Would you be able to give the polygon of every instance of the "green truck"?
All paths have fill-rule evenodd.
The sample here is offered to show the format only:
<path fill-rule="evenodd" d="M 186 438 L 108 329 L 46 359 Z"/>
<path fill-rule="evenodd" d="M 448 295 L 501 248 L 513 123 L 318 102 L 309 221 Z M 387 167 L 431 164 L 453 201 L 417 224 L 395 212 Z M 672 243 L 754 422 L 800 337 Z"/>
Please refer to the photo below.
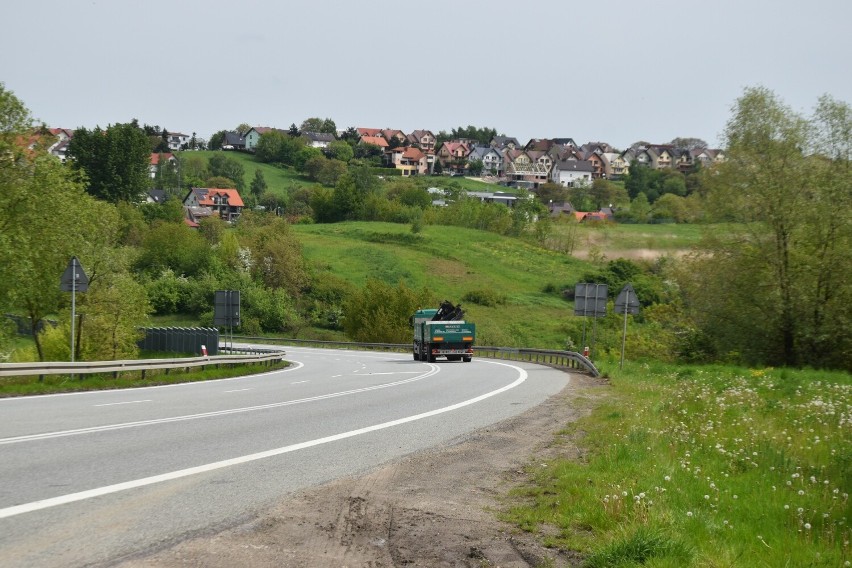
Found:
<path fill-rule="evenodd" d="M 464 313 L 460 305 L 456 306 L 445 300 L 438 309 L 421 309 L 416 311 L 411 320 L 414 329 L 413 348 L 413 359 L 419 361 L 434 362 L 438 356 L 445 357 L 449 361 L 459 361 L 470 362 L 473 355 L 473 346 L 475 339 L 475 324 L 464 321 Z"/>

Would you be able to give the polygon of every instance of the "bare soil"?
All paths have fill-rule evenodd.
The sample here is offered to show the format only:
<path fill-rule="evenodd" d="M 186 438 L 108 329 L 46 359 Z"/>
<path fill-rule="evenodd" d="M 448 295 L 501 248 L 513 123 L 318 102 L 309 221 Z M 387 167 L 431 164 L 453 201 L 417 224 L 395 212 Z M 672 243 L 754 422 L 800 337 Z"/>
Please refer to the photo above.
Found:
<path fill-rule="evenodd" d="M 568 423 L 589 412 L 596 398 L 602 395 L 604 382 L 573 373 L 571 382 L 561 393 L 518 417 L 480 430 L 451 446 L 410 455 L 357 478 L 347 478 L 294 494 L 249 522 L 212 534 L 197 536 L 168 548 L 121 563 L 122 568 L 138 568 L 183 566 L 219 568 L 245 566 L 261 568 L 282 567 L 492 567 L 515 568 L 542 566 L 565 567 L 578 565 L 582 558 L 574 552 L 543 547 L 535 534 L 526 533 L 498 519 L 498 513 L 510 506 L 509 490 L 527 481 L 529 468 L 554 457 L 578 458 L 580 453 L 572 437 L 559 433 Z"/>

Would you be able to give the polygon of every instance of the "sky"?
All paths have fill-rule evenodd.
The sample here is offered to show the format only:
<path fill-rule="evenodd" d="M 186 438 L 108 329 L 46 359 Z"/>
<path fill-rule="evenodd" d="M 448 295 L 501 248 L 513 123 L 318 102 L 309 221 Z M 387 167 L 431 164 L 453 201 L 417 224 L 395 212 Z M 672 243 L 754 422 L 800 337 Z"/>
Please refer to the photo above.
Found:
<path fill-rule="evenodd" d="M 4 31 L 0 35 L 0 81 L 22 101 L 37 120 L 51 127 L 88 128 L 132 121 L 206 138 L 220 130 L 233 130 L 240 124 L 285 128 L 311 117 L 331 118 L 339 129 L 359 127 L 441 131 L 469 125 L 493 128 L 524 143 L 531 138 L 571 137 L 579 144 L 602 140 L 622 150 L 638 140 L 664 144 L 677 137 L 696 137 L 718 148 L 733 105 L 747 87 L 768 87 L 791 109 L 808 115 L 823 94 L 852 103 L 852 3 L 848 0 L 763 0 L 574 2 L 570 0 L 381 2 L 377 1 L 198 0 L 138 1 L 11 0 L 3 8 Z"/>

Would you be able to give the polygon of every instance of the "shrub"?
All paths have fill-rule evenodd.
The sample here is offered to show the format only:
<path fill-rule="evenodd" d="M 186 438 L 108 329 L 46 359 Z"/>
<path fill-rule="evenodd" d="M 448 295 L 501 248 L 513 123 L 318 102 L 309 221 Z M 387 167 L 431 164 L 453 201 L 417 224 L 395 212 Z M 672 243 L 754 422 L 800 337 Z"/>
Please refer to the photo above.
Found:
<path fill-rule="evenodd" d="M 478 305 L 490 307 L 506 304 L 507 300 L 506 296 L 490 290 L 473 290 L 466 293 L 462 298 L 465 301 L 473 303 Z"/>

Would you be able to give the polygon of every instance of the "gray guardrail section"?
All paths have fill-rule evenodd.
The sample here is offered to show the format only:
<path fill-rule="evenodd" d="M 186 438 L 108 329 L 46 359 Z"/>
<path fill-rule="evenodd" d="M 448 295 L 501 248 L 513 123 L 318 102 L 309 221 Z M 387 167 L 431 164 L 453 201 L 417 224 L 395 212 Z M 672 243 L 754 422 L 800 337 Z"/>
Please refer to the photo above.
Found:
<path fill-rule="evenodd" d="M 591 360 L 579 353 L 571 351 L 551 350 L 531 348 L 519 348 L 484 346 L 474 346 L 474 355 L 499 359 L 508 359 L 528 361 L 555 367 L 583 370 L 595 377 L 599 377 L 600 373 Z M 324 348 L 361 349 L 401 352 L 412 352 L 412 344 L 370 343 L 276 338 L 239 336 L 234 335 L 233 339 L 243 341 L 312 346 Z"/>
<path fill-rule="evenodd" d="M 226 364 L 240 364 L 274 362 L 283 360 L 285 355 L 284 350 L 253 350 L 251 352 L 234 355 L 225 355 L 177 358 L 129 360 L 101 361 L 51 362 L 0 363 L 0 377 L 9 376 L 20 376 L 66 374 L 88 374 L 133 371 L 145 371 L 163 369 L 173 369 Z M 244 352 L 249 350 L 239 349 Z"/>

